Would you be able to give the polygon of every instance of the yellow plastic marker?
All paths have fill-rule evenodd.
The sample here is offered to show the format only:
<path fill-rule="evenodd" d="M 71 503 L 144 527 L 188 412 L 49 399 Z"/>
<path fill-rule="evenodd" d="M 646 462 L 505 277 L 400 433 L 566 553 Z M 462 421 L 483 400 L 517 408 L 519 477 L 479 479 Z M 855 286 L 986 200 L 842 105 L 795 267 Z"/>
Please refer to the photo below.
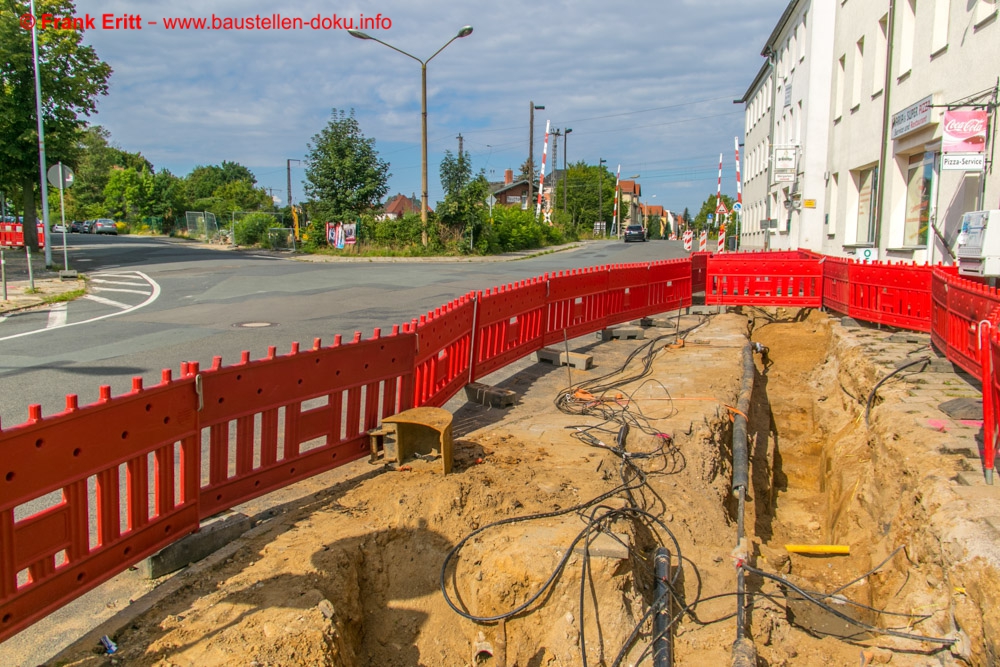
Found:
<path fill-rule="evenodd" d="M 785 545 L 786 550 L 791 553 L 821 555 L 849 555 L 850 551 L 849 545 Z"/>

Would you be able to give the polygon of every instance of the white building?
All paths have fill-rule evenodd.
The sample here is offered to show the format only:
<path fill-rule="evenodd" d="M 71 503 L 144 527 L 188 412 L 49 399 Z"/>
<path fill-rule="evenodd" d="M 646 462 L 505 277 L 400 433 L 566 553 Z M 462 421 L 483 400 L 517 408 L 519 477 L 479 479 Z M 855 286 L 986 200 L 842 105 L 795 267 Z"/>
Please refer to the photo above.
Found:
<path fill-rule="evenodd" d="M 767 219 L 768 199 L 759 193 L 769 190 L 772 225 L 770 248 L 801 247 L 836 255 L 863 253 L 887 259 L 949 262 L 962 212 L 1000 206 L 1000 178 L 991 166 L 995 140 L 997 88 L 1000 77 L 1000 27 L 996 0 L 791 0 L 763 51 L 770 56 L 745 97 L 747 125 L 746 216 L 744 246 L 763 246 L 753 222 Z M 969 110 L 978 106 L 990 112 L 982 172 L 942 170 L 943 115 L 946 108 Z M 751 154 L 755 147 L 765 145 L 759 125 L 769 127 L 771 178 Z M 798 146 L 795 181 L 789 186 L 783 166 L 791 158 L 784 145 Z M 773 82 L 774 115 L 766 107 L 767 73 Z M 782 94 L 790 78 L 792 94 Z M 792 45 L 804 35 L 807 44 Z"/>
<path fill-rule="evenodd" d="M 762 53 L 767 59 L 740 102 L 746 105 L 746 126 L 742 247 L 782 249 L 802 247 L 819 249 L 825 232 L 823 201 L 825 190 L 824 172 L 827 154 L 832 67 L 834 10 L 837 0 L 791 0 L 764 46 Z"/>

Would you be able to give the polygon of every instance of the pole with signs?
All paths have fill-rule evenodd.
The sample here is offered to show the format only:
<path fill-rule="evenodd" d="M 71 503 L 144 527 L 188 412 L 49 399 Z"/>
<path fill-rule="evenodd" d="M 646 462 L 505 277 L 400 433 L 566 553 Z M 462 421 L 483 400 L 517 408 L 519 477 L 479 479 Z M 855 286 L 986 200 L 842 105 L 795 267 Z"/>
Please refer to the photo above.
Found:
<path fill-rule="evenodd" d="M 59 189 L 60 197 L 61 217 L 63 241 L 64 266 L 64 270 L 68 272 L 68 257 L 65 218 L 64 189 L 72 184 L 74 180 L 74 172 L 60 161 L 57 164 L 50 167 L 47 173 L 48 181 L 55 187 Z"/>

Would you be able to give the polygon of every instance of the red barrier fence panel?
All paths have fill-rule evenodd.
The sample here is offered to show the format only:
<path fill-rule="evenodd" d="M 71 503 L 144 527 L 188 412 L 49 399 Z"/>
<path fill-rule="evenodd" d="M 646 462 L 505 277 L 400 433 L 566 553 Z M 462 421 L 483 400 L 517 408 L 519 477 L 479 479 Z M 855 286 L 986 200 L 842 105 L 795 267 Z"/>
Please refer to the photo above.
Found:
<path fill-rule="evenodd" d="M 676 260 L 667 260 L 651 263 L 649 267 L 649 296 L 646 316 L 666 312 L 690 306 L 692 301 L 692 259 L 680 259 Z"/>
<path fill-rule="evenodd" d="M 741 305 L 811 307 L 822 307 L 822 266 L 819 260 L 787 258 L 769 259 L 766 253 L 741 253 L 709 257 L 708 262 L 706 293 L 706 305 Z"/>
<path fill-rule="evenodd" d="M 548 345 L 563 341 L 564 337 L 573 338 L 603 329 L 607 322 L 606 295 L 608 287 L 608 268 L 603 266 L 561 272 L 548 276 L 548 290 L 546 328 L 543 345 Z"/>
<path fill-rule="evenodd" d="M 852 317 L 886 325 L 927 332 L 931 331 L 931 281 L 932 267 L 909 264 L 893 264 L 880 262 L 866 263 L 851 262 L 849 266 L 849 278 L 851 295 L 848 314 Z"/>
<path fill-rule="evenodd" d="M 42 419 L 40 406 L 31 406 L 29 422 L 0 433 L 2 499 L 0 503 L 0 642 L 144 558 L 198 528 L 197 405 L 194 377 L 171 381 L 169 371 L 164 371 L 162 384 L 143 390 L 140 377 L 134 380 L 132 393 L 112 398 L 109 387 L 101 387 L 100 401 L 79 409 L 75 394 L 67 397 L 67 411 Z"/>
<path fill-rule="evenodd" d="M 849 260 L 845 258 L 826 257 L 823 263 L 823 304 L 826 308 L 845 315 L 849 313 L 850 294 L 849 269 Z"/>
<path fill-rule="evenodd" d="M 947 314 L 944 351 L 948 359 L 974 376 L 979 377 L 981 373 L 983 351 L 980 350 L 979 323 L 988 317 L 1000 303 L 1000 299 L 996 290 L 974 282 L 966 280 L 956 275 L 950 275 L 945 282 Z"/>
<path fill-rule="evenodd" d="M 218 357 L 213 368 L 200 375 L 203 408 L 199 414 L 208 467 L 208 479 L 201 482 L 200 509 L 203 518 L 269 492 L 365 456 L 370 452 L 367 431 L 377 426 L 383 418 L 413 407 L 413 373 L 417 335 L 398 332 L 382 339 L 377 329 L 372 339 L 361 341 L 359 332 L 352 343 L 342 345 L 336 336 L 333 346 L 322 347 L 317 339 L 312 350 L 300 352 L 295 344 L 288 355 L 276 356 L 272 347 L 266 358 L 251 362 L 246 352 L 240 363 L 223 368 Z"/>
<path fill-rule="evenodd" d="M 1000 405 L 1000 308 L 992 312 L 989 318 L 991 324 L 989 334 L 984 336 L 987 340 L 987 347 L 983 356 L 982 383 L 984 419 L 984 435 L 983 466 L 986 473 L 987 481 L 992 485 L 998 435 L 997 418 L 997 412 Z"/>
<path fill-rule="evenodd" d="M 690 258 L 691 262 L 691 269 L 692 289 L 693 293 L 706 292 L 707 263 L 708 259 L 712 253 L 699 251 L 691 254 Z"/>
<path fill-rule="evenodd" d="M 477 381 L 495 370 L 542 348 L 546 326 L 546 300 L 548 284 L 543 276 L 490 290 L 477 296 L 477 307 L 474 340 L 474 358 L 472 379 Z"/>
<path fill-rule="evenodd" d="M 0 246 L 13 247 L 24 247 L 23 223 L 19 223 L 0 222 Z M 37 223 L 36 229 L 40 248 L 45 246 L 46 236 L 44 223 Z"/>
<path fill-rule="evenodd" d="M 948 308 L 948 280 L 951 274 L 944 271 L 938 266 L 932 269 L 931 294 L 932 301 L 931 320 L 931 335 L 932 345 L 947 356 L 949 319 Z"/>
<path fill-rule="evenodd" d="M 476 306 L 475 296 L 471 293 L 403 326 L 404 332 L 417 334 L 417 351 L 414 375 L 414 406 L 442 406 L 466 384 L 470 381 L 471 352 Z"/>
<path fill-rule="evenodd" d="M 609 271 L 608 281 L 607 312 L 606 326 L 642 318 L 648 313 L 648 303 L 650 288 L 650 279 L 649 264 L 629 264 L 612 266 Z"/>

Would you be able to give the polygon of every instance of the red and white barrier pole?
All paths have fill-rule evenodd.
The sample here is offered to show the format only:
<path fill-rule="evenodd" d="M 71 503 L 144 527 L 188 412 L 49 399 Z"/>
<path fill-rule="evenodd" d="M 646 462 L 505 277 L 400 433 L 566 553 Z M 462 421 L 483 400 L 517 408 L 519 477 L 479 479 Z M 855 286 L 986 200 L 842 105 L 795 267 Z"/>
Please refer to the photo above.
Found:
<path fill-rule="evenodd" d="M 544 182 L 547 148 L 549 137 L 550 125 L 550 121 L 546 120 L 546 126 L 545 137 L 543 145 L 543 151 L 539 185 L 535 217 L 538 218 L 541 212 L 541 205 Z"/>
<path fill-rule="evenodd" d="M 687 252 L 691 252 L 693 248 L 693 230 L 684 230 L 683 236 L 684 250 Z"/>
<path fill-rule="evenodd" d="M 699 242 L 699 251 L 703 252 L 707 251 L 708 245 L 708 234 L 707 230 L 703 230 L 700 235 Z"/>
<path fill-rule="evenodd" d="M 612 230 L 617 236 L 621 237 L 621 230 L 619 229 L 618 210 L 620 179 L 620 162 L 617 167 L 614 199 L 613 216 Z"/>
<path fill-rule="evenodd" d="M 717 252 L 722 254 L 725 250 L 726 232 L 726 226 L 721 224 L 719 230 L 718 243 L 718 247 Z"/>

